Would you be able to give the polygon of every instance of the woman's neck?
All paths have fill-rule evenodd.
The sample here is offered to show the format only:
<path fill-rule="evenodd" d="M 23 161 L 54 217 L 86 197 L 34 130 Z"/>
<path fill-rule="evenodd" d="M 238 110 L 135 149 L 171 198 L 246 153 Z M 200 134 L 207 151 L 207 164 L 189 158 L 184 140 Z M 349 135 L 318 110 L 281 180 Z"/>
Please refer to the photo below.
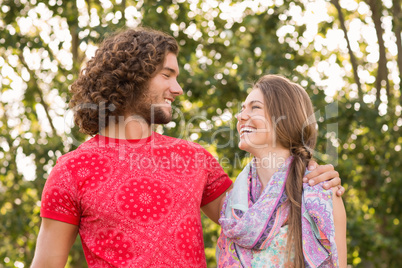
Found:
<path fill-rule="evenodd" d="M 277 149 L 264 152 L 254 155 L 256 160 L 256 168 L 259 179 L 262 185 L 262 191 L 266 186 L 274 173 L 284 164 L 286 160 L 290 155 L 290 150 L 283 148 L 277 148 Z"/>

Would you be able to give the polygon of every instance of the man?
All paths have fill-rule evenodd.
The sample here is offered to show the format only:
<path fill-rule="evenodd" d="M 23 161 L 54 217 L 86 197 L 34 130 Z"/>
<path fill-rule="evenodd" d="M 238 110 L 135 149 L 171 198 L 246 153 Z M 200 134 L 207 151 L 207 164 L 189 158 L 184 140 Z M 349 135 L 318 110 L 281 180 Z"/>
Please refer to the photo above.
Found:
<path fill-rule="evenodd" d="M 119 33 L 104 41 L 72 87 L 73 96 L 69 106 L 75 110 L 75 121 L 82 132 L 92 135 L 98 134 L 75 150 L 59 158 L 47 181 L 42 195 L 41 212 L 42 221 L 32 267 L 64 267 L 71 247 L 79 233 L 89 267 L 206 267 L 200 213 L 200 208 L 213 222 L 218 222 L 221 201 L 232 183 L 215 158 L 198 144 L 161 135 L 151 131 L 151 124 L 167 124 L 172 118 L 172 103 L 183 91 L 177 80 L 179 69 L 177 61 L 178 45 L 173 37 L 154 30 L 140 28 Z M 323 166 L 314 170 L 309 177 L 317 182 L 335 178 L 327 183 L 329 187 L 339 185 L 338 173 L 330 166 Z"/>

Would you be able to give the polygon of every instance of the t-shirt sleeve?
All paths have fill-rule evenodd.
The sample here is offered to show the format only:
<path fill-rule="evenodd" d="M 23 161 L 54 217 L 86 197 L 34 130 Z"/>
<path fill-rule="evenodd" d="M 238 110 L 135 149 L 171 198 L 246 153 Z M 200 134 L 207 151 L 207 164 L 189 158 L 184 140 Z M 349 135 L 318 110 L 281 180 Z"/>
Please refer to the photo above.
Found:
<path fill-rule="evenodd" d="M 70 173 L 63 162 L 59 160 L 52 170 L 46 182 L 42 195 L 40 214 L 41 217 L 52 219 L 76 225 L 79 225 L 80 219 L 80 211 L 77 198 L 77 187 Z"/>
<path fill-rule="evenodd" d="M 205 151 L 205 158 L 207 178 L 203 193 L 202 199 L 201 206 L 203 206 L 213 201 L 226 191 L 232 184 L 231 180 L 220 165 L 219 163 L 209 152 Z"/>

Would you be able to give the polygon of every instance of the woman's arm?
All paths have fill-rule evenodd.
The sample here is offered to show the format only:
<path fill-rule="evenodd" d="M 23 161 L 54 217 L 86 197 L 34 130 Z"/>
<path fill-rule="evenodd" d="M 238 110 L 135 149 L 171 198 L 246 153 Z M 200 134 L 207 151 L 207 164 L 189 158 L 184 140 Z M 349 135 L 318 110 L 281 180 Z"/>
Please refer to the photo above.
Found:
<path fill-rule="evenodd" d="M 332 199 L 333 201 L 333 214 L 335 229 L 335 241 L 337 248 L 339 264 L 340 268 L 347 268 L 347 255 L 346 232 L 346 213 L 344 205 L 341 197 L 337 196 L 336 192 L 338 189 L 338 187 L 332 187 L 333 195 Z"/>
<path fill-rule="evenodd" d="M 233 183 L 228 189 L 217 198 L 213 201 L 208 204 L 201 207 L 201 209 L 206 216 L 216 223 L 219 224 L 218 219 L 219 221 L 220 215 L 220 213 L 226 197 L 226 193 L 230 191 L 233 187 Z"/>

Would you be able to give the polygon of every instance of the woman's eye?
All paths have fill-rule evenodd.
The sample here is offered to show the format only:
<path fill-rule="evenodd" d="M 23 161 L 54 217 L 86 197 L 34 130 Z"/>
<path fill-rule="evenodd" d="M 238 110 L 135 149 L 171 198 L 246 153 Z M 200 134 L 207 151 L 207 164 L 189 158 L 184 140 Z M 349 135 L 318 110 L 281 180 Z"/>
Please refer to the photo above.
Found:
<path fill-rule="evenodd" d="M 252 109 L 260 109 L 260 107 L 258 106 L 252 106 Z"/>

